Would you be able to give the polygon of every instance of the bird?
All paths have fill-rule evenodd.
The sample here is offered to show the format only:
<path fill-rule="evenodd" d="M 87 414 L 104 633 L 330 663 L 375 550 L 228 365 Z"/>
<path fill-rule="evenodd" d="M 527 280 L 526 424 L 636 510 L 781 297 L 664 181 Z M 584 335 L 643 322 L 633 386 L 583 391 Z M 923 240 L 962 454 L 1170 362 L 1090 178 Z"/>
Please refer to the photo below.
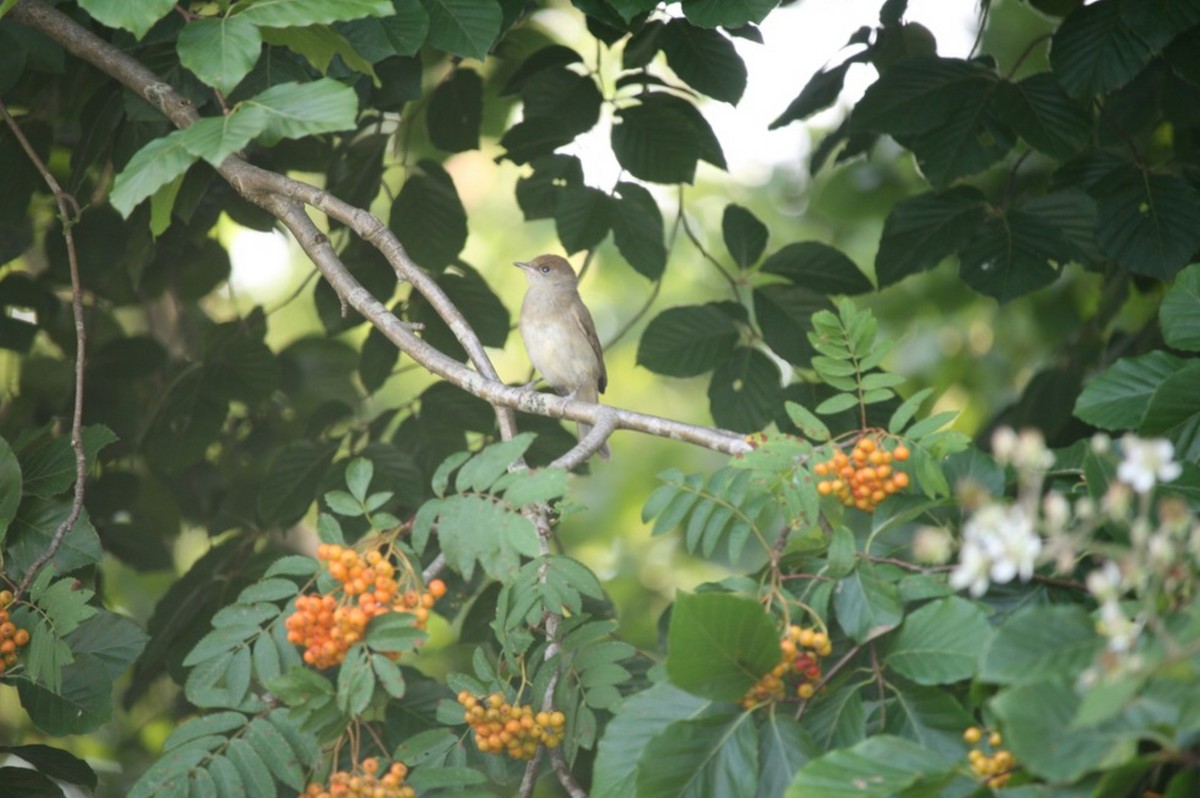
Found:
<path fill-rule="evenodd" d="M 532 364 L 552 388 L 561 395 L 595 403 L 608 385 L 602 350 L 592 317 L 578 293 L 576 274 L 566 259 L 555 254 L 542 254 L 529 261 L 518 261 L 513 264 L 524 271 L 528 284 L 519 319 L 520 333 Z M 582 440 L 591 429 L 590 425 L 578 422 L 578 437 Z M 607 441 L 596 452 L 604 460 L 611 456 Z"/>

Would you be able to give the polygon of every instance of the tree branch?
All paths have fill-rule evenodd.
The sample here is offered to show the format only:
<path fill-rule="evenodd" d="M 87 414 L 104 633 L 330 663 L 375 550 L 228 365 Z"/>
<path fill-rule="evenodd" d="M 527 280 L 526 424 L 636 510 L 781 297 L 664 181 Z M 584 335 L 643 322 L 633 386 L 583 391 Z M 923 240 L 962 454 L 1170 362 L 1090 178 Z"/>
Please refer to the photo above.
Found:
<path fill-rule="evenodd" d="M 496 406 L 502 434 L 508 437 L 515 428 L 510 409 L 597 425 L 609 413 L 615 414 L 615 427 L 678 440 L 733 455 L 750 449 L 740 434 L 573 399 L 548 395 L 506 385 L 500 379 L 469 324 L 437 284 L 408 257 L 399 241 L 381 220 L 364 210 L 350 205 L 316 187 L 257 167 L 232 154 L 222 163 L 218 171 L 240 195 L 277 216 L 345 302 L 371 322 L 390 341 L 425 369 Z M 327 240 L 301 207 L 306 204 L 340 221 L 379 249 L 400 276 L 422 294 L 445 320 L 471 358 L 474 370 L 452 359 L 414 335 L 411 330 L 359 284 L 342 263 Z M 9 13 L 9 19 L 39 30 L 71 53 L 105 72 L 151 103 L 179 127 L 187 127 L 200 117 L 190 102 L 143 65 L 39 0 L 21 0 Z"/>
<path fill-rule="evenodd" d="M 86 453 L 81 435 L 84 392 L 84 375 L 86 359 L 86 333 L 83 315 L 81 279 L 72 229 L 80 213 L 79 205 L 73 196 L 65 192 L 30 143 L 4 104 L 0 101 L 0 113 L 31 162 L 41 175 L 52 193 L 58 206 L 67 255 L 72 291 L 72 310 L 75 332 L 76 347 L 74 368 L 75 386 L 71 433 L 71 443 L 75 461 L 75 480 L 71 506 L 67 516 L 56 529 L 49 544 L 31 564 L 14 592 L 14 598 L 18 598 L 24 593 L 40 571 L 54 556 L 77 521 L 83 509 L 87 471 Z"/>

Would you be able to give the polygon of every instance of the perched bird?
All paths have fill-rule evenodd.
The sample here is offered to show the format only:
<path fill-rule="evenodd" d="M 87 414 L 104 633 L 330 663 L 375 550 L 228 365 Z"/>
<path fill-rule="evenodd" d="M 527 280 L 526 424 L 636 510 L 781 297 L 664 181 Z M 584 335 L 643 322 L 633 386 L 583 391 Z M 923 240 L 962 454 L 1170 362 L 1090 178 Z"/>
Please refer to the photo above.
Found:
<path fill-rule="evenodd" d="M 529 357 L 533 365 L 551 387 L 560 394 L 590 402 L 598 402 L 598 394 L 605 392 L 607 380 L 602 351 L 593 320 L 578 292 L 576 275 L 569 263 L 560 256 L 545 253 L 527 262 L 517 262 L 513 264 L 525 272 L 528 286 L 520 314 L 519 327 Z M 578 435 L 581 440 L 591 429 L 589 425 L 578 423 Z M 611 457 L 607 442 L 596 452 L 604 459 Z"/>

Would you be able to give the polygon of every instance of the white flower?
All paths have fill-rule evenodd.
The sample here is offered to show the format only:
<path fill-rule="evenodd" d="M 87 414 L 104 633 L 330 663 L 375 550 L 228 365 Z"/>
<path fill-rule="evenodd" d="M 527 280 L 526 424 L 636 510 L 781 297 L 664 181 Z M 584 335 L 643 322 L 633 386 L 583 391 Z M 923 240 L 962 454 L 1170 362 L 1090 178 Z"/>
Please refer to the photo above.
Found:
<path fill-rule="evenodd" d="M 1136 642 L 1141 630 L 1141 624 L 1127 617 L 1116 600 L 1104 602 L 1100 608 L 1100 618 L 1096 626 L 1098 632 L 1108 638 L 1108 649 L 1115 652 L 1125 652 L 1130 650 Z"/>
<path fill-rule="evenodd" d="M 1012 458 L 1017 442 L 1017 435 L 1011 427 L 997 427 L 994 431 L 991 438 L 991 447 L 993 455 L 996 461 L 1002 464 L 1007 464 Z"/>
<path fill-rule="evenodd" d="M 1118 465 L 1117 478 L 1134 489 L 1137 493 L 1144 494 L 1149 492 L 1157 482 L 1169 482 L 1178 477 L 1182 470 L 1180 464 L 1173 461 L 1174 447 L 1170 441 L 1163 439 L 1143 440 L 1129 433 L 1121 439 L 1124 460 Z"/>
<path fill-rule="evenodd" d="M 949 579 L 949 584 L 957 590 L 968 589 L 972 596 L 979 597 L 986 593 L 989 586 L 988 576 L 991 565 L 990 560 L 980 546 L 970 541 L 964 541 L 960 554 L 960 562 L 951 573 Z"/>
<path fill-rule="evenodd" d="M 1060 493 L 1052 491 L 1045 495 L 1042 504 L 1043 516 L 1053 530 L 1062 530 L 1070 519 L 1070 505 L 1066 498 Z"/>
<path fill-rule="evenodd" d="M 969 588 L 972 595 L 979 596 L 986 592 L 989 582 L 1006 583 L 1019 576 L 1025 582 L 1032 577 L 1036 560 L 1042 549 L 1042 539 L 1034 532 L 1032 522 L 1020 507 L 991 504 L 978 511 L 964 526 L 960 563 L 950 575 L 950 584 L 957 589 Z"/>
<path fill-rule="evenodd" d="M 949 532 L 939 527 L 923 526 L 915 533 L 912 543 L 913 556 L 916 561 L 925 564 L 940 565 L 945 563 L 951 558 L 953 542 Z"/>
<path fill-rule="evenodd" d="M 1102 566 L 1088 573 L 1086 583 L 1089 591 L 1100 603 L 1107 603 L 1115 601 L 1119 595 L 1121 584 L 1121 575 L 1119 567 L 1111 560 L 1106 560 Z"/>

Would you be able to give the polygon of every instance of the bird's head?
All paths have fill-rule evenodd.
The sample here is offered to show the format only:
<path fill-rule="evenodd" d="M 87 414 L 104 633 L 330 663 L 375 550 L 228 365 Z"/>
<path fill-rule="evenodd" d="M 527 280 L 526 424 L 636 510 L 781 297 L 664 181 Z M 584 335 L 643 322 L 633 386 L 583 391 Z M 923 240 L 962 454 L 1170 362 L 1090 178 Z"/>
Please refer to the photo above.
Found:
<path fill-rule="evenodd" d="M 570 264 L 561 256 L 550 254 L 542 254 L 527 262 L 518 261 L 513 264 L 524 271 L 530 286 L 565 287 L 574 288 L 576 281 L 576 275 Z"/>

